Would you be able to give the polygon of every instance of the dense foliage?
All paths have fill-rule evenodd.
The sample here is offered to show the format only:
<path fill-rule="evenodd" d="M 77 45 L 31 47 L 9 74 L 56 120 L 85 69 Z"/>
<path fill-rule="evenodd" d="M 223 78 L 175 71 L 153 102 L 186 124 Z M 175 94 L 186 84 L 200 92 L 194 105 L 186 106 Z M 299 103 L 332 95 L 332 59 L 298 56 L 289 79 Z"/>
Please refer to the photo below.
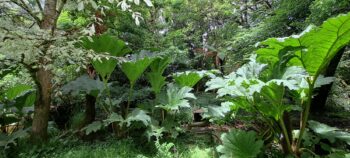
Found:
<path fill-rule="evenodd" d="M 207 157 L 239 158 L 270 157 L 349 157 L 350 147 L 349 125 L 333 123 L 322 102 L 318 101 L 319 96 L 327 96 L 332 83 L 336 78 L 332 76 L 345 49 L 350 42 L 350 2 L 346 0 L 99 0 L 0 0 L 0 155 L 6 157 L 151 157 L 161 158 L 184 157 L 198 158 Z M 337 115 L 336 120 L 348 120 L 349 112 L 345 110 L 344 115 Z M 315 106 L 321 114 L 311 111 Z"/>

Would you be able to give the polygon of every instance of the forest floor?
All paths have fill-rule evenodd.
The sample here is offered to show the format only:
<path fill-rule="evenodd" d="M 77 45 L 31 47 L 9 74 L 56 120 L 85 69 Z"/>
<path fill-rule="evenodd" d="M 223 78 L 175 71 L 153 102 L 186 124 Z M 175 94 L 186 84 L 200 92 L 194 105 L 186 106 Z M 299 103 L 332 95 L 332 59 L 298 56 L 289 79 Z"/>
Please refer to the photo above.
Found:
<path fill-rule="evenodd" d="M 186 132 L 181 134 L 175 139 L 169 138 L 165 140 L 158 146 L 152 141 L 148 141 L 143 138 L 133 138 L 135 137 L 120 140 L 112 137 L 107 137 L 89 142 L 70 139 L 52 140 L 46 147 L 35 150 L 29 145 L 21 146 L 29 149 L 20 149 L 21 151 L 18 157 L 29 158 L 100 158 L 163 158 L 167 156 L 178 158 L 215 158 L 219 156 L 215 149 L 221 142 L 220 135 L 232 128 L 248 129 L 249 128 L 258 128 L 262 125 L 248 125 L 241 121 L 238 120 L 230 125 L 223 125 L 221 126 L 209 124 L 202 124 L 198 126 L 189 128 L 185 126 Z M 349 131 L 350 131 L 349 112 L 329 112 L 325 114 L 314 113 L 310 118 L 311 120 L 315 120 L 328 125 Z M 293 124 L 297 124 L 298 122 L 296 117 L 292 116 L 293 120 Z"/>

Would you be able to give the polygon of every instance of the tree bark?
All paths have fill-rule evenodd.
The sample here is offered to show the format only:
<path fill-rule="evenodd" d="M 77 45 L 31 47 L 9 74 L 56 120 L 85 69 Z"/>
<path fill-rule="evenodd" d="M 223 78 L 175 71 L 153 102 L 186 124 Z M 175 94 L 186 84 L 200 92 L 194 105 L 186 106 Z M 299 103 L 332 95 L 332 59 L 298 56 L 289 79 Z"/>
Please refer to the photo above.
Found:
<path fill-rule="evenodd" d="M 35 74 L 36 78 L 37 92 L 37 98 L 34 107 L 34 115 L 32 125 L 32 129 L 31 138 L 33 143 L 37 144 L 41 144 L 41 143 L 46 141 L 48 137 L 47 132 L 49 113 L 51 102 L 52 84 L 51 82 L 52 76 L 50 71 L 43 68 L 41 68 Z"/>

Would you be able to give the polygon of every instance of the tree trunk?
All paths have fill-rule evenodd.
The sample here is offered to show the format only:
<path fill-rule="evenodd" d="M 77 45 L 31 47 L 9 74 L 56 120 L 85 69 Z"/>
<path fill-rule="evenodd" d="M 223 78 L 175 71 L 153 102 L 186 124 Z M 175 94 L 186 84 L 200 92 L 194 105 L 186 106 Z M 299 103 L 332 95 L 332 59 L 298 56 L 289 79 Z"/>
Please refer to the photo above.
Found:
<path fill-rule="evenodd" d="M 51 71 L 44 68 L 40 67 L 33 75 L 37 88 L 37 96 L 36 101 L 34 107 L 34 115 L 32 125 L 32 129 L 31 138 L 32 142 L 36 144 L 40 144 L 48 139 L 47 131 L 49 115 L 50 107 L 51 103 L 52 83 L 51 84 L 52 79 L 52 75 Z M 55 28 L 55 24 L 57 16 L 57 9 L 56 11 L 57 4 L 57 0 L 46 0 L 45 3 L 43 18 L 39 25 L 41 29 L 51 31 L 53 32 Z M 39 62 L 40 65 L 46 65 L 50 63 L 43 57 L 40 57 Z M 44 46 L 42 52 L 45 57 L 47 51 L 50 46 L 50 42 Z"/>
<path fill-rule="evenodd" d="M 48 137 L 47 132 L 48 123 L 50 106 L 51 102 L 52 84 L 51 82 L 52 76 L 50 71 L 43 68 L 41 68 L 35 74 L 36 78 L 37 92 L 37 97 L 34 108 L 34 115 L 32 125 L 32 129 L 31 138 L 33 142 L 34 143 L 39 144 L 46 141 Z"/>
<path fill-rule="evenodd" d="M 85 113 L 83 123 L 82 123 L 80 128 L 82 128 L 89 124 L 91 124 L 95 119 L 96 112 L 95 109 L 96 98 L 94 96 L 87 94 L 85 96 L 86 101 L 85 108 Z M 90 65 L 92 64 L 88 65 L 87 72 L 90 78 L 93 79 L 96 77 L 96 74 L 94 69 L 92 65 Z"/>

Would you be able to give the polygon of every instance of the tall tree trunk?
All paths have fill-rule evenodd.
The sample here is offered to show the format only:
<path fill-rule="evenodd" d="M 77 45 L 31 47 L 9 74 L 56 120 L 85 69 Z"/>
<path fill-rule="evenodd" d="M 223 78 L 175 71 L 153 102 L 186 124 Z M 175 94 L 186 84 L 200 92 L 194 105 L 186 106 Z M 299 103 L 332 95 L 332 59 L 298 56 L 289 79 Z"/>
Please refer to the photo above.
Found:
<path fill-rule="evenodd" d="M 32 124 L 32 129 L 31 138 L 33 142 L 34 143 L 39 144 L 47 140 L 48 137 L 47 132 L 48 123 L 50 106 L 51 102 L 52 84 L 51 82 L 52 76 L 50 71 L 43 68 L 40 68 L 36 73 L 37 97 L 34 108 L 34 116 Z"/>
<path fill-rule="evenodd" d="M 31 138 L 32 142 L 36 144 L 40 144 L 46 141 L 48 137 L 47 132 L 49 113 L 51 103 L 52 83 L 52 74 L 50 70 L 41 67 L 34 73 L 34 78 L 37 88 L 37 98 L 34 107 L 34 115 L 32 125 L 32 129 Z M 39 25 L 41 29 L 51 31 L 53 32 L 55 28 L 55 23 L 57 16 L 57 9 L 56 11 L 57 4 L 57 0 L 46 0 L 45 3 L 43 18 Z M 40 57 L 39 62 L 40 65 L 46 65 L 50 63 L 43 57 Z M 50 46 L 50 42 L 44 46 L 42 51 L 45 57 L 47 51 Z"/>
<path fill-rule="evenodd" d="M 80 128 L 82 128 L 89 124 L 91 124 L 95 119 L 96 111 L 95 113 L 95 108 L 96 98 L 93 96 L 89 94 L 86 94 L 85 97 L 86 101 L 85 106 L 85 113 L 83 123 L 82 123 Z M 88 76 L 92 79 L 93 79 L 97 76 L 96 75 L 95 71 L 92 65 L 88 65 L 87 70 Z"/>

